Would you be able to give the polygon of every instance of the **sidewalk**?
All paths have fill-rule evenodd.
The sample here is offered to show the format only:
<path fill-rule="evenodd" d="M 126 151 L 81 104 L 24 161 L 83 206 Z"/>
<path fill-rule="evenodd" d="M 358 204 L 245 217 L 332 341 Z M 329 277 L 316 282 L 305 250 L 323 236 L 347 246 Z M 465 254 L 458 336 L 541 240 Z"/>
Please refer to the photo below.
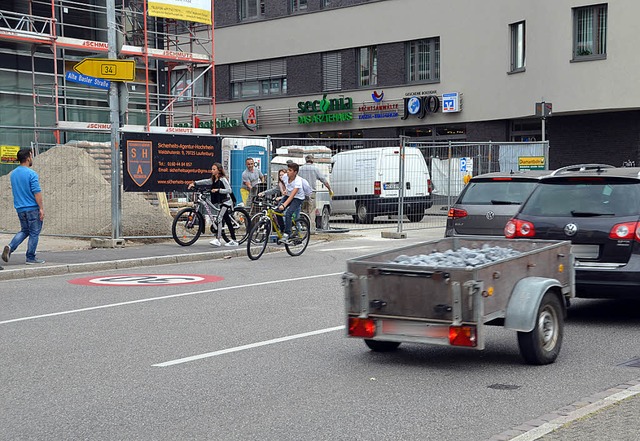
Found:
<path fill-rule="evenodd" d="M 0 262 L 4 269 L 0 271 L 0 281 L 55 275 L 129 268 L 236 257 L 246 257 L 246 246 L 213 248 L 208 242 L 209 238 L 204 238 L 189 247 L 178 246 L 172 239 L 146 244 L 138 241 L 127 241 L 123 248 L 90 248 L 91 242 L 87 240 L 42 236 L 38 248 L 38 258 L 47 260 L 43 265 L 25 265 L 25 242 L 11 257 L 8 263 Z M 572 441 L 595 440 L 635 441 L 640 439 L 640 383 L 639 379 L 585 398 L 575 403 L 491 437 L 488 441 L 535 441 Z M 394 239 L 383 239 L 379 230 L 360 230 L 347 233 L 319 234 L 312 236 L 311 244 L 323 241 L 345 241 L 364 238 L 379 241 L 389 241 L 390 246 L 394 246 Z M 443 238 L 443 229 L 436 229 L 407 231 L 408 239 L 418 241 Z M 12 235 L 0 233 L 0 252 L 10 240 Z M 266 252 L 282 251 L 282 246 L 270 246 Z M 397 245 L 406 244 L 405 240 L 400 240 Z"/>

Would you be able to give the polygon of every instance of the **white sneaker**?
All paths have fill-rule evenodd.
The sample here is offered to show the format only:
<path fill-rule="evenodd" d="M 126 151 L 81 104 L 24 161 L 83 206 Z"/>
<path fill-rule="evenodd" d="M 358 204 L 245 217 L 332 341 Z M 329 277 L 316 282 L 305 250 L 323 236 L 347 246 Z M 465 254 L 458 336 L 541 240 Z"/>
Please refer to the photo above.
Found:
<path fill-rule="evenodd" d="M 221 243 L 216 237 L 209 242 L 212 246 L 219 247 L 221 246 Z"/>
<path fill-rule="evenodd" d="M 289 235 L 286 233 L 284 233 L 280 241 L 283 244 L 288 244 L 289 242 Z"/>
<path fill-rule="evenodd" d="M 238 242 L 234 241 L 236 240 L 231 240 L 226 243 L 225 242 L 225 246 L 230 247 L 234 246 L 238 246 Z"/>

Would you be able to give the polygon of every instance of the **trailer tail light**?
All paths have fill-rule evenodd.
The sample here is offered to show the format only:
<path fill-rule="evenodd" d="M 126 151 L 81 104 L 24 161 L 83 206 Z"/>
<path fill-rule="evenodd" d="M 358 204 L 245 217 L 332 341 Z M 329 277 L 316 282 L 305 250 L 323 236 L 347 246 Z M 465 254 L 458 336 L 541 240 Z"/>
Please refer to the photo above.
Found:
<path fill-rule="evenodd" d="M 375 181 L 374 184 L 374 195 L 381 195 L 381 182 L 379 181 Z"/>
<path fill-rule="evenodd" d="M 530 222 L 525 221 L 517 219 L 511 219 L 505 226 L 504 230 L 504 234 L 506 238 L 530 238 L 535 237 L 535 230 L 534 225 Z"/>
<path fill-rule="evenodd" d="M 457 219 L 466 217 L 468 214 L 466 210 L 455 208 L 450 208 L 448 212 L 448 218 L 453 219 Z"/>
<path fill-rule="evenodd" d="M 354 337 L 371 338 L 375 336 L 376 329 L 376 325 L 374 320 L 370 319 L 366 319 L 354 317 L 350 317 L 349 320 L 348 335 Z"/>
<path fill-rule="evenodd" d="M 635 240 L 640 242 L 640 223 L 636 222 L 627 222 L 614 225 L 611 230 L 609 234 L 609 238 L 617 240 Z"/>
<path fill-rule="evenodd" d="M 451 345 L 456 346 L 477 347 L 477 330 L 475 326 L 449 326 L 449 341 Z"/>

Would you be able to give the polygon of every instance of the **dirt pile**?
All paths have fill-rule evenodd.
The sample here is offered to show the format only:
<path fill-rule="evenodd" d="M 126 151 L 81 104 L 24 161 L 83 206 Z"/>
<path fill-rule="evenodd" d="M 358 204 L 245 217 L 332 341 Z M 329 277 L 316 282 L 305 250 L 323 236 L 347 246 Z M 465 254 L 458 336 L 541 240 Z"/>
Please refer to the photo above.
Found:
<path fill-rule="evenodd" d="M 34 159 L 33 168 L 39 175 L 44 198 L 45 214 L 43 234 L 54 234 L 76 236 L 111 236 L 111 184 L 103 177 L 98 164 L 85 149 L 60 145 L 40 154 Z M 163 236 L 170 235 L 172 219 L 170 215 L 148 201 L 139 193 L 122 193 L 122 236 Z M 19 223 L 14 209 L 9 175 L 0 177 L 0 230 L 6 232 L 15 232 L 19 230 Z"/>

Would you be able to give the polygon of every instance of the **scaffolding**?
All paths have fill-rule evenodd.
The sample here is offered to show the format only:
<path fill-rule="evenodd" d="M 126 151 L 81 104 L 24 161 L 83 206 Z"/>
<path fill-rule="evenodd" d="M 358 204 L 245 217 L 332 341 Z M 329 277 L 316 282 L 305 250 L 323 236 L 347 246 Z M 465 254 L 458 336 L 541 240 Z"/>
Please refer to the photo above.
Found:
<path fill-rule="evenodd" d="M 0 56 L 16 60 L 14 64 L 3 62 L 2 71 L 16 71 L 16 85 L 2 81 L 0 92 L 19 95 L 26 100 L 27 90 L 21 86 L 23 78 L 31 77 L 32 123 L 8 124 L 0 120 L 0 128 L 5 134 L 13 129 L 33 131 L 32 138 L 37 145 L 45 133 L 48 143 L 62 144 L 72 140 L 104 141 L 110 139 L 111 123 L 108 92 L 69 81 L 66 76 L 77 63 L 87 58 L 106 58 L 110 49 L 108 34 L 110 27 L 115 27 L 117 46 L 115 52 L 118 59 L 135 59 L 136 75 L 134 81 L 117 84 L 120 110 L 118 126 L 127 130 L 163 132 L 176 125 L 188 125 L 205 134 L 215 131 L 215 123 L 198 130 L 198 121 L 215 120 L 215 83 L 213 26 L 205 24 L 148 16 L 146 0 L 104 0 L 82 1 L 58 0 L 15 0 L 0 4 Z M 107 11 L 115 9 L 115 23 L 109 23 Z M 25 68 L 26 60 L 30 60 L 30 68 Z"/>

